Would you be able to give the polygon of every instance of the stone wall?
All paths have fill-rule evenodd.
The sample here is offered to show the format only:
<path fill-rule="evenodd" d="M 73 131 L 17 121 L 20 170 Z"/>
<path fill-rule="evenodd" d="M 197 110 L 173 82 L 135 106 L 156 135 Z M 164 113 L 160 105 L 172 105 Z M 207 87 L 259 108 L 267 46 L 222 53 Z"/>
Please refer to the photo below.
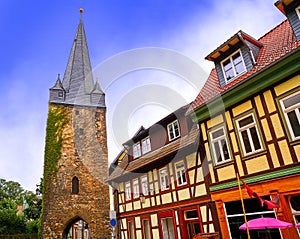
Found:
<path fill-rule="evenodd" d="M 49 112 L 58 112 L 64 110 L 64 115 L 66 122 L 56 133 L 57 139 L 46 142 L 44 174 L 45 185 L 44 192 L 44 203 L 42 223 L 42 238 L 49 239 L 64 238 L 63 234 L 76 220 L 81 219 L 88 223 L 93 239 L 99 239 L 110 238 L 111 233 L 109 223 L 109 212 L 110 208 L 109 191 L 109 186 L 103 182 L 108 175 L 108 165 L 106 123 L 106 110 L 84 107 L 74 107 L 49 104 Z M 55 140 L 59 141 L 59 136 L 61 139 L 60 149 L 61 154 L 57 162 L 47 163 L 46 160 L 52 160 L 50 154 L 49 145 L 55 148 Z M 72 194 L 72 179 L 76 176 L 79 180 L 79 194 Z M 56 170 L 49 176 L 45 177 L 48 171 L 47 167 L 52 164 L 53 163 Z M 53 122 L 50 121 L 48 115 L 48 124 Z M 59 122 L 54 123 L 59 124 Z"/>

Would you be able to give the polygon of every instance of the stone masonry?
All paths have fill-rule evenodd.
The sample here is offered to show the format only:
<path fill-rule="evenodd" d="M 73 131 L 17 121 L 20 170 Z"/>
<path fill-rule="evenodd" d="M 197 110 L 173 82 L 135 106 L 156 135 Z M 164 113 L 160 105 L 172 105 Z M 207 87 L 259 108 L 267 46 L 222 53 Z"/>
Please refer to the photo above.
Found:
<path fill-rule="evenodd" d="M 66 234 L 73 223 L 80 219 L 88 223 L 93 239 L 102 239 L 110 237 L 109 214 L 110 205 L 109 194 L 109 187 L 104 182 L 108 174 L 108 166 L 105 109 L 101 109 L 85 107 L 75 107 L 50 104 L 49 111 L 55 110 L 59 107 L 66 107 L 66 114 L 67 122 L 62 129 L 62 140 L 61 157 L 58 161 L 57 166 L 57 172 L 50 182 L 45 182 L 45 184 L 50 186 L 45 188 L 44 197 L 44 207 L 42 227 L 42 238 L 47 239 L 66 238 Z M 72 179 L 76 176 L 79 180 L 79 190 L 78 194 L 72 194 Z"/>

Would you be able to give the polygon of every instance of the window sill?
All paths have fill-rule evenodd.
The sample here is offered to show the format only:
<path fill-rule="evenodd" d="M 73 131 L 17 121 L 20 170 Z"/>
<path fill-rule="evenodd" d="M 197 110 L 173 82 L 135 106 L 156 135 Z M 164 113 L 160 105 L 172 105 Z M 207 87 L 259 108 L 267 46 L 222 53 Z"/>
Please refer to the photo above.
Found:
<path fill-rule="evenodd" d="M 225 78 L 225 81 L 226 85 L 230 84 L 232 82 L 236 79 L 245 74 L 246 73 L 248 72 L 246 70 L 244 71 L 239 74 L 228 80 Z"/>
<path fill-rule="evenodd" d="M 242 156 L 242 160 L 246 161 L 247 160 L 253 159 L 253 158 L 261 156 L 267 154 L 267 150 L 262 150 L 257 152 L 256 152 L 252 154 L 244 156 Z"/>
<path fill-rule="evenodd" d="M 220 168 L 230 165 L 234 163 L 234 160 L 233 159 L 220 163 L 214 165 L 214 167 L 217 168 L 215 169 Z"/>

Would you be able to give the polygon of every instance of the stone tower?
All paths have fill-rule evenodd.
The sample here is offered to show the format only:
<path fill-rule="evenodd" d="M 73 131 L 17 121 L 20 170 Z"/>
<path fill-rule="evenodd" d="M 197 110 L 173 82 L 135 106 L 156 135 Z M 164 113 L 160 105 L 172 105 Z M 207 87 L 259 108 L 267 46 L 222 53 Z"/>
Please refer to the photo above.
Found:
<path fill-rule="evenodd" d="M 105 97 L 98 82 L 94 83 L 82 17 L 82 10 L 81 15 L 63 79 L 62 82 L 59 75 L 55 84 L 50 90 L 49 106 L 47 123 L 44 165 L 44 177 L 42 231 L 42 238 L 52 239 L 61 238 L 85 238 L 102 239 L 110 237 L 109 216 L 110 203 L 109 198 L 109 188 L 104 182 L 108 174 L 107 137 L 106 130 L 106 114 Z"/>

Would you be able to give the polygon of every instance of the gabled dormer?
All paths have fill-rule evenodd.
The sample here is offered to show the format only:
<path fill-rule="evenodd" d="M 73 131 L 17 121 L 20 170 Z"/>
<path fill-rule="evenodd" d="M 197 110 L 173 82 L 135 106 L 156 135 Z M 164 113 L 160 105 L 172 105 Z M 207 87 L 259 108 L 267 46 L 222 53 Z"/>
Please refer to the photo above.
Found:
<path fill-rule="evenodd" d="M 239 31 L 215 50 L 204 58 L 214 62 L 221 88 L 223 87 L 238 77 L 252 69 L 256 63 L 257 58 L 259 54 L 260 49 L 263 45 L 258 41 L 244 32 Z"/>
<path fill-rule="evenodd" d="M 275 6 L 287 17 L 289 22 L 298 41 L 300 40 L 300 0 L 280 0 L 275 3 Z"/>

